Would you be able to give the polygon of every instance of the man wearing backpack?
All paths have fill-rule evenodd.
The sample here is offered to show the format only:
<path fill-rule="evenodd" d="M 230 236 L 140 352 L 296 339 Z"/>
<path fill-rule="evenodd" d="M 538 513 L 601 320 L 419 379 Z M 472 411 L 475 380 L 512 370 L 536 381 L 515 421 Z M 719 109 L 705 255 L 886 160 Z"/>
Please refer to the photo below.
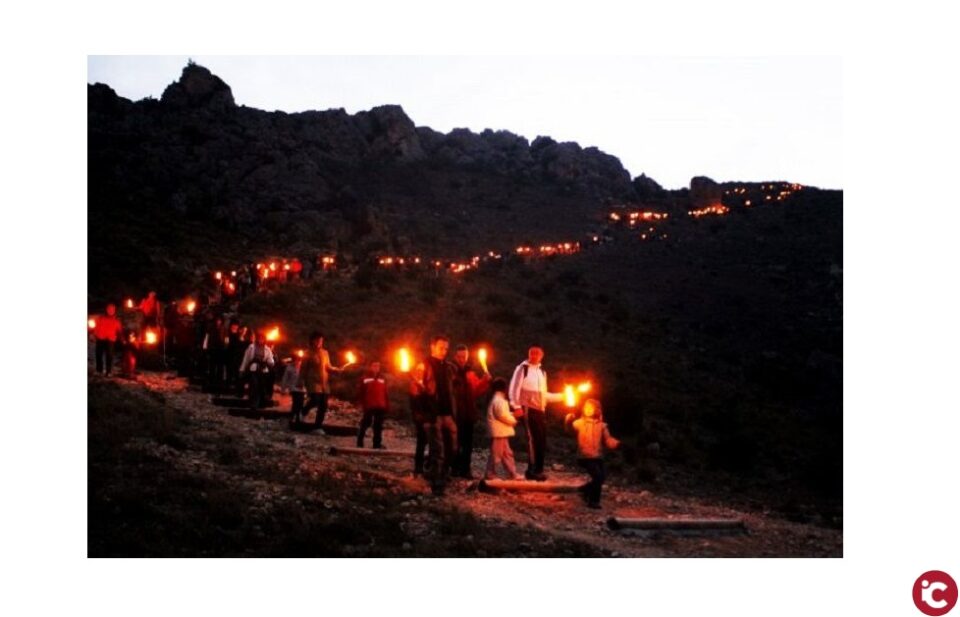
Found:
<path fill-rule="evenodd" d="M 547 376 L 541 365 L 544 355 L 543 349 L 534 345 L 528 351 L 528 358 L 515 369 L 509 388 L 509 400 L 515 416 L 520 418 L 526 429 L 528 445 L 527 451 L 528 459 L 525 477 L 529 480 L 543 481 L 547 479 L 544 473 L 544 461 L 546 446 L 546 407 L 548 403 L 563 401 L 563 393 L 549 393 L 547 385 Z"/>

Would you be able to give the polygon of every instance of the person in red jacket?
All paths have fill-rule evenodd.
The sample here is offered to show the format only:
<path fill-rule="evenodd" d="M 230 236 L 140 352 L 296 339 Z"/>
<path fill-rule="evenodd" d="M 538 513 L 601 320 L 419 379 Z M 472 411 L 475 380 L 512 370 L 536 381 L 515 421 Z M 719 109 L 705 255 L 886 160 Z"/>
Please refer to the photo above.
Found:
<path fill-rule="evenodd" d="M 382 438 L 382 433 L 384 418 L 389 408 L 386 380 L 381 371 L 380 361 L 372 361 L 361 379 L 359 387 L 359 401 L 363 414 L 358 432 L 357 447 L 363 448 L 366 431 L 373 424 L 373 449 L 383 449 Z"/>
<path fill-rule="evenodd" d="M 486 393 L 491 383 L 491 375 L 484 371 L 481 376 L 469 361 L 469 351 L 466 345 L 457 345 L 454 357 L 456 372 L 454 382 L 454 392 L 457 402 L 457 432 L 459 443 L 459 451 L 452 463 L 453 476 L 472 480 L 471 461 L 473 450 L 473 437 L 475 425 L 480 416 L 476 403 L 477 399 Z"/>
<path fill-rule="evenodd" d="M 113 365 L 113 350 L 123 330 L 122 324 L 116 316 L 116 306 L 111 303 L 106 306 L 106 315 L 102 315 L 96 318 L 96 323 L 94 328 L 96 371 L 106 376 L 110 375 Z"/>

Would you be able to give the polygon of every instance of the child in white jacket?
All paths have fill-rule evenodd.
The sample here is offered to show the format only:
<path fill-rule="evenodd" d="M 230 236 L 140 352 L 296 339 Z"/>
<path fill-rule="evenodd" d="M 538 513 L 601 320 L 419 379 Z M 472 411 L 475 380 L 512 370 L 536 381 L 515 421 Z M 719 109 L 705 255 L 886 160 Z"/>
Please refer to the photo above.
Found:
<path fill-rule="evenodd" d="M 507 383 L 503 378 L 498 378 L 493 381 L 491 386 L 493 394 L 487 410 L 487 421 L 491 439 L 491 449 L 485 472 L 485 478 L 489 480 L 496 479 L 496 468 L 498 463 L 503 467 L 509 479 L 519 480 L 524 478 L 516 473 L 514 455 L 509 443 L 509 438 L 515 435 L 515 426 L 518 421 L 511 412 L 510 405 L 506 395 L 507 391 Z"/>

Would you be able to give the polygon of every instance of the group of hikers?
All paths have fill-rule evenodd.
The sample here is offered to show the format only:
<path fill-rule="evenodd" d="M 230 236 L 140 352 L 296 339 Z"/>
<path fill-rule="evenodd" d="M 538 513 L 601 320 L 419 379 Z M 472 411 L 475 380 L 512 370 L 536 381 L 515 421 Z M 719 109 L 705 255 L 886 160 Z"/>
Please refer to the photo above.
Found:
<path fill-rule="evenodd" d="M 413 474 L 428 479 L 433 494 L 442 496 L 450 477 L 473 479 L 472 463 L 475 425 L 484 417 L 490 439 L 484 478 L 491 481 L 500 469 L 508 480 L 547 481 L 544 464 L 547 445 L 547 405 L 564 402 L 564 393 L 549 391 L 543 366 L 544 350 L 537 346 L 530 347 L 527 358 L 516 367 L 509 381 L 473 364 L 467 345 L 458 345 L 449 361 L 450 338 L 438 335 L 430 341 L 428 358 L 411 368 L 406 389 L 416 437 Z M 202 378 L 204 390 L 216 394 L 232 392 L 241 399 L 246 392 L 251 409 L 268 407 L 276 387 L 291 396 L 290 426 L 302 429 L 309 412 L 316 412 L 312 428 L 322 434 L 331 390 L 331 375 L 343 373 L 348 365 L 333 365 L 321 332 L 310 334 L 308 349 L 281 361 L 264 331 L 242 326 L 236 317 L 225 323 L 225 316 L 208 307 L 198 311 L 169 303 L 178 319 L 163 319 L 174 331 L 165 328 L 164 339 L 172 339 L 173 357 L 181 374 Z M 603 451 L 619 447 L 603 420 L 601 403 L 595 399 L 587 399 L 577 413 L 567 413 L 564 426 L 577 437 L 578 463 L 591 478 L 580 490 L 588 506 L 598 508 L 605 477 Z M 368 430 L 373 429 L 372 448 L 383 448 L 383 426 L 390 409 L 387 379 L 380 362 L 374 359 L 366 365 L 358 381 L 356 400 L 362 414 L 357 433 L 357 447 L 363 447 Z M 110 303 L 93 328 L 97 372 L 110 376 L 114 346 L 135 358 L 138 342 L 134 329 L 125 329 L 116 315 L 116 306 Z M 140 334 L 160 323 L 159 304 L 153 291 L 138 305 Z M 526 467 L 524 475 L 518 474 L 511 442 L 519 426 L 526 434 Z M 481 415 L 481 401 L 485 403 L 486 415 Z"/>

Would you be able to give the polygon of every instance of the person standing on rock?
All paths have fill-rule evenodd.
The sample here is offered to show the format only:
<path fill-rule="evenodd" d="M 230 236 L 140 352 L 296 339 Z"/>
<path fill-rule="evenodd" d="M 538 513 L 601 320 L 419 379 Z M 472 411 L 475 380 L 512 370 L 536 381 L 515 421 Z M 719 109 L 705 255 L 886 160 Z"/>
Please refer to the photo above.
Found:
<path fill-rule="evenodd" d="M 255 410 L 266 406 L 268 393 L 272 398 L 272 392 L 266 392 L 269 374 L 275 365 L 275 360 L 273 354 L 267 345 L 265 336 L 262 331 L 258 331 L 254 334 L 253 341 L 246 350 L 240 366 L 240 372 L 249 380 L 250 390 L 250 407 Z"/>
<path fill-rule="evenodd" d="M 545 481 L 544 461 L 547 442 L 546 429 L 546 407 L 548 403 L 563 401 L 563 393 L 549 393 L 547 385 L 547 376 L 541 365 L 545 354 L 541 347 L 533 346 L 528 349 L 528 359 L 516 367 L 509 388 L 509 400 L 516 416 L 521 418 L 527 434 L 527 467 L 525 475 L 528 480 Z"/>
<path fill-rule="evenodd" d="M 413 477 L 422 476 L 424 472 L 425 458 L 425 452 L 428 441 L 428 430 L 432 428 L 432 423 L 429 412 L 429 403 L 424 384 L 425 365 L 419 362 L 412 370 L 408 393 L 411 412 L 415 428 L 416 439 Z"/>
<path fill-rule="evenodd" d="M 110 302 L 106 307 L 106 314 L 96 318 L 93 332 L 95 341 L 95 361 L 96 371 L 106 376 L 110 376 L 113 366 L 113 351 L 122 333 L 123 329 L 121 322 L 116 316 L 116 305 Z"/>
<path fill-rule="evenodd" d="M 373 426 L 373 449 L 383 449 L 382 438 L 383 422 L 389 410 L 389 404 L 386 380 L 381 371 L 381 364 L 377 361 L 373 361 L 366 372 L 360 380 L 358 396 L 358 402 L 362 411 L 362 417 L 357 436 L 357 447 L 364 448 L 364 440 L 367 429 Z"/>
<path fill-rule="evenodd" d="M 430 447 L 430 479 L 432 492 L 438 496 L 444 493 L 450 465 L 456 456 L 458 447 L 456 417 L 456 402 L 453 382 L 456 374 L 456 368 L 446 360 L 449 347 L 449 339 L 444 336 L 437 336 L 432 339 L 430 347 L 430 356 L 424 364 L 424 386 L 430 422 L 428 431 Z"/>
<path fill-rule="evenodd" d="M 459 448 L 458 455 L 453 465 L 453 472 L 456 477 L 467 479 L 473 479 L 471 464 L 473 448 L 473 437 L 475 425 L 480 416 L 477 406 L 477 399 L 486 393 L 490 385 L 492 379 L 489 373 L 485 371 L 479 377 L 473 365 L 469 361 L 469 351 L 466 345 L 457 345 L 454 357 L 456 372 L 454 386 L 457 405 L 457 435 Z"/>
<path fill-rule="evenodd" d="M 313 332 L 310 337 L 310 350 L 302 365 L 300 375 L 300 382 L 306 393 L 306 402 L 302 410 L 302 417 L 306 417 L 310 410 L 316 408 L 317 413 L 314 425 L 320 434 L 324 434 L 322 426 L 328 407 L 328 401 L 330 390 L 329 380 L 331 372 L 341 372 L 342 368 L 331 365 L 328 351 L 323 346 L 324 336 L 319 332 Z"/>

